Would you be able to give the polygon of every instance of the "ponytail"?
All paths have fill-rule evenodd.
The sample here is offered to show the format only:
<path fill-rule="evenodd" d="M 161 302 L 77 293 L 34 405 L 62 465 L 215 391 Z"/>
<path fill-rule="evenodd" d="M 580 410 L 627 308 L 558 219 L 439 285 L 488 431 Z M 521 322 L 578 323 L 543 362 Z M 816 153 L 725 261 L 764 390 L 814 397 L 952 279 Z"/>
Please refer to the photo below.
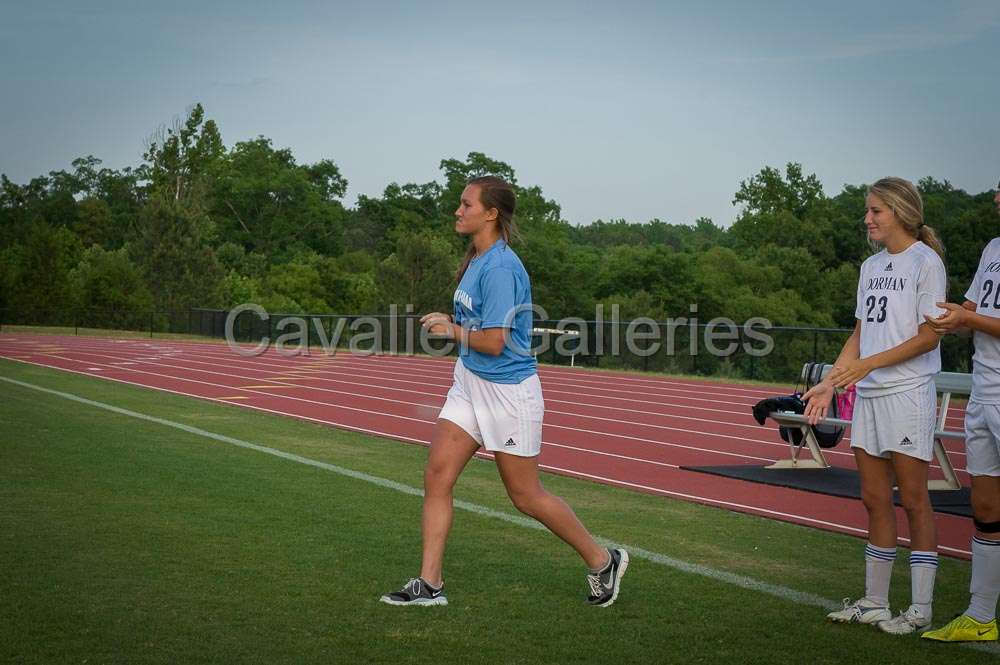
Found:
<path fill-rule="evenodd" d="M 925 244 L 935 251 L 944 260 L 944 247 L 939 237 L 932 227 L 922 224 L 917 231 L 917 239 Z"/>
<path fill-rule="evenodd" d="M 945 254 L 943 244 L 935 231 L 924 223 L 923 204 L 921 196 L 917 187 L 907 180 L 896 177 L 887 177 L 879 180 L 869 187 L 868 193 L 876 196 L 884 202 L 893 212 L 899 222 L 908 233 L 931 248 L 943 259 Z"/>

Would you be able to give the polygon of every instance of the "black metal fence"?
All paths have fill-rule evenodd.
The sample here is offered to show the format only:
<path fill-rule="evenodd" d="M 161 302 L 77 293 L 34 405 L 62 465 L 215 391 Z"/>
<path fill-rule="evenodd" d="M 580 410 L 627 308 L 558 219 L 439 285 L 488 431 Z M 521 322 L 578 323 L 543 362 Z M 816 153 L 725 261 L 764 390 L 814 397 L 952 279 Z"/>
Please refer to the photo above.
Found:
<path fill-rule="evenodd" d="M 62 308 L 58 309 L 38 307 L 13 310 L 0 310 L 0 331 L 8 331 L 13 327 L 46 328 L 53 332 L 66 332 L 70 334 L 81 334 L 90 330 L 112 332 L 127 332 L 147 335 L 153 337 L 157 335 L 176 334 L 180 335 L 193 334 L 195 310 L 189 309 L 172 311 L 164 310 L 138 310 L 115 308 Z"/>
<path fill-rule="evenodd" d="M 738 326 L 727 324 L 678 321 L 586 321 L 575 319 L 562 321 L 535 320 L 532 351 L 542 362 L 596 367 L 787 382 L 794 379 L 805 361 L 834 361 L 851 330 L 833 328 Z M 454 344 L 422 334 L 418 315 L 296 314 L 268 314 L 248 309 L 236 312 L 229 322 L 232 340 L 247 344 L 279 344 L 286 349 L 307 349 L 311 352 L 412 353 L 455 354 Z M 194 308 L 181 311 L 133 311 L 114 309 L 53 310 L 40 308 L 29 311 L 0 311 L 0 331 L 10 326 L 35 326 L 61 328 L 72 335 L 88 330 L 127 331 L 152 336 L 178 334 L 221 339 L 226 338 L 230 310 Z M 948 336 L 942 341 L 942 361 L 945 371 L 971 371 L 971 339 Z"/>

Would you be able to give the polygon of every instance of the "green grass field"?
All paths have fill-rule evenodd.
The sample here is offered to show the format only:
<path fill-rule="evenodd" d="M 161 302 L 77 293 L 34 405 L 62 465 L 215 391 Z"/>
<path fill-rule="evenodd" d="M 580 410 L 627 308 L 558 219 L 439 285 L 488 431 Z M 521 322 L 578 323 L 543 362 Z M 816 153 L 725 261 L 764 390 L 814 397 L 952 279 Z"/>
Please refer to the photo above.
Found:
<path fill-rule="evenodd" d="M 0 658 L 8 662 L 139 663 L 255 662 L 323 663 L 661 663 L 911 663 L 931 657 L 953 663 L 982 663 L 992 656 L 963 647 L 883 635 L 871 627 L 830 625 L 819 607 L 700 575 L 635 556 L 618 602 L 608 610 L 587 607 L 583 567 L 570 549 L 548 533 L 483 514 L 457 510 L 445 568 L 448 608 L 396 608 L 378 603 L 379 594 L 399 587 L 419 569 L 419 497 L 367 481 L 0 381 Z M 683 561 L 833 600 L 863 591 L 862 540 L 566 478 L 546 476 L 546 486 L 567 499 L 587 525 L 600 536 Z M 1 360 L 0 375 L 419 488 L 425 448 L 346 432 L 304 422 Z M 492 463 L 474 460 L 458 483 L 457 499 L 514 515 Z M 938 623 L 965 608 L 969 575 L 968 563 L 942 558 L 935 605 Z M 894 608 L 909 604 L 908 570 L 901 555 L 893 590 Z"/>

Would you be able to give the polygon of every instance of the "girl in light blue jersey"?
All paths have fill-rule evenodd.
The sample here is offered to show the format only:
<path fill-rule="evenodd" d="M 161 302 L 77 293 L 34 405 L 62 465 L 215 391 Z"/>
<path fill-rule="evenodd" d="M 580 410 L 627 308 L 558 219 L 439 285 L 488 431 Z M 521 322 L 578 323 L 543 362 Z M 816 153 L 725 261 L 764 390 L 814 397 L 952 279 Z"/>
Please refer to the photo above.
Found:
<path fill-rule="evenodd" d="M 936 533 L 927 485 L 929 462 L 933 455 L 936 408 L 936 393 L 932 377 L 940 370 L 939 336 L 924 318 L 937 315 L 947 287 L 940 242 L 932 229 L 924 224 L 920 192 L 909 182 L 900 178 L 885 178 L 872 185 L 867 193 L 865 222 L 870 240 L 884 248 L 862 264 L 857 295 L 856 326 L 826 379 L 802 396 L 808 402 L 805 413 L 812 424 L 825 417 L 836 387 L 858 386 L 852 421 L 852 446 L 860 477 L 862 499 L 869 518 L 869 541 L 865 549 L 866 596 L 827 616 L 832 621 L 874 624 L 890 634 L 907 634 L 927 629 L 931 622 L 933 588 L 937 566 Z M 912 604 L 895 618 L 889 608 L 889 588 L 897 541 L 896 516 L 893 500 L 894 478 L 909 524 Z"/>
<path fill-rule="evenodd" d="M 454 299 L 455 316 L 434 312 L 420 319 L 429 332 L 458 340 L 460 352 L 454 371 L 454 381 L 434 429 L 424 479 L 421 573 L 400 590 L 383 595 L 381 601 L 393 605 L 446 605 L 442 573 L 445 546 L 452 521 L 454 483 L 470 459 L 482 447 L 492 453 L 508 495 L 517 509 L 539 521 L 576 550 L 591 571 L 586 577 L 591 592 L 587 603 L 605 608 L 615 601 L 629 561 L 627 552 L 618 548 L 606 549 L 598 545 L 565 502 L 545 490 L 539 481 L 539 461 L 544 405 L 535 361 L 529 350 L 533 319 L 530 280 L 519 258 L 507 243 L 516 232 L 513 219 L 516 203 L 514 188 L 499 177 L 486 176 L 472 179 L 464 189 L 456 215 L 456 232 L 471 239 L 459 273 Z"/>

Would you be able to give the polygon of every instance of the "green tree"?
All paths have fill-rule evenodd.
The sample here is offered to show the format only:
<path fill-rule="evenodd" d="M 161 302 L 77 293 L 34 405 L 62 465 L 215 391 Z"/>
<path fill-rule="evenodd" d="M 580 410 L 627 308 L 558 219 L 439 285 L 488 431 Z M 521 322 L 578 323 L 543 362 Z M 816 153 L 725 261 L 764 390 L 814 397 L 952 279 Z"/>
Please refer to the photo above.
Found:
<path fill-rule="evenodd" d="M 128 329 L 146 325 L 153 303 L 152 296 L 139 269 L 129 258 L 125 249 L 107 251 L 97 245 L 85 250 L 78 264 L 70 271 L 69 278 L 75 303 L 80 313 L 78 324 Z"/>
<path fill-rule="evenodd" d="M 168 196 L 156 193 L 142 209 L 139 225 L 139 238 L 130 247 L 130 254 L 141 268 L 152 293 L 155 307 L 173 313 L 197 306 L 210 307 L 219 303 L 221 298 L 220 288 L 223 272 L 212 248 L 214 228 L 210 219 L 202 212 Z"/>
<path fill-rule="evenodd" d="M 531 280 L 533 301 L 544 309 L 551 319 L 573 316 L 589 319 L 594 317 L 595 296 L 592 280 L 600 271 L 600 255 L 595 248 L 575 246 L 562 233 L 543 233 L 536 230 L 527 234 L 523 242 L 513 246 L 524 264 Z"/>
<path fill-rule="evenodd" d="M 734 205 L 741 204 L 745 206 L 744 214 L 763 214 L 787 211 L 798 217 L 804 217 L 812 205 L 824 198 L 822 186 L 815 174 L 803 176 L 802 167 L 800 163 L 787 163 L 784 178 L 776 168 L 765 167 L 757 174 L 749 179 L 741 182 L 733 201 Z"/>
<path fill-rule="evenodd" d="M 634 246 L 624 245 L 613 248 L 604 255 L 605 259 L 597 278 L 597 297 L 603 301 L 611 294 L 627 295 L 645 290 L 662 303 L 666 314 L 674 317 L 687 316 L 690 304 L 698 302 L 698 294 L 694 288 L 695 280 L 695 264 L 704 257 L 678 252 L 666 246 Z"/>
<path fill-rule="evenodd" d="M 140 176 L 149 181 L 151 190 L 175 201 L 191 201 L 200 202 L 213 175 L 213 169 L 226 152 L 215 120 L 206 120 L 202 104 L 194 104 L 183 122 L 177 121 L 170 127 L 160 127 L 149 140 L 144 156 L 145 163 L 140 170 Z"/>
<path fill-rule="evenodd" d="M 358 251 L 345 254 L 335 259 L 327 259 L 324 274 L 328 286 L 327 297 L 334 312 L 342 313 L 351 312 L 366 312 L 377 313 L 388 312 L 387 303 L 384 303 L 376 275 L 379 267 L 375 257 L 365 252 Z"/>
<path fill-rule="evenodd" d="M 377 277 L 378 286 L 386 306 L 393 304 L 399 305 L 401 313 L 405 304 L 413 305 L 414 311 L 420 313 L 432 311 L 451 311 L 452 297 L 455 287 L 455 272 L 459 259 L 449 241 L 427 231 L 400 236 L 397 242 L 396 251 L 381 262 Z"/>
<path fill-rule="evenodd" d="M 330 305 L 326 299 L 327 288 L 325 276 L 321 274 L 319 257 L 315 255 L 303 255 L 281 265 L 271 265 L 265 283 L 265 301 L 272 302 L 279 301 L 285 303 L 283 307 L 294 307 L 294 309 L 283 309 L 282 313 L 297 313 L 320 314 L 330 312 Z"/>
<path fill-rule="evenodd" d="M 218 223 L 222 237 L 240 244 L 249 251 L 260 252 L 274 263 L 280 263 L 305 250 L 338 255 L 342 250 L 342 236 L 346 214 L 338 199 L 346 192 L 347 183 L 331 160 L 325 160 L 312 165 L 298 166 L 289 149 L 274 149 L 269 138 L 259 137 L 254 140 L 237 143 L 218 165 L 217 177 L 213 181 L 210 213 Z"/>
<path fill-rule="evenodd" d="M 43 221 L 31 224 L 23 243 L 10 247 L 6 258 L 10 261 L 5 278 L 9 287 L 7 305 L 10 315 L 7 320 L 37 323 L 62 324 L 71 323 L 73 318 L 73 296 L 69 279 L 70 272 L 77 263 L 82 251 L 79 240 L 67 228 L 55 228 Z"/>
<path fill-rule="evenodd" d="M 106 202 L 98 198 L 85 198 L 77 204 L 77 213 L 75 221 L 72 227 L 73 231 L 84 246 L 88 247 L 95 244 L 104 247 L 114 244 L 115 229 L 111 210 Z"/>
<path fill-rule="evenodd" d="M 381 199 L 359 195 L 357 207 L 350 215 L 345 233 L 345 246 L 350 251 L 366 251 L 381 259 L 386 257 L 393 252 L 400 236 L 423 230 L 439 233 L 443 237 L 454 236 L 453 227 L 454 217 L 450 214 L 454 208 L 446 209 L 448 205 L 442 198 L 442 188 L 438 183 L 432 182 L 419 185 L 415 184 L 400 185 L 393 183 L 386 188 Z M 457 199 L 453 202 L 457 208 Z M 458 238 L 454 244 L 458 247 Z"/>

